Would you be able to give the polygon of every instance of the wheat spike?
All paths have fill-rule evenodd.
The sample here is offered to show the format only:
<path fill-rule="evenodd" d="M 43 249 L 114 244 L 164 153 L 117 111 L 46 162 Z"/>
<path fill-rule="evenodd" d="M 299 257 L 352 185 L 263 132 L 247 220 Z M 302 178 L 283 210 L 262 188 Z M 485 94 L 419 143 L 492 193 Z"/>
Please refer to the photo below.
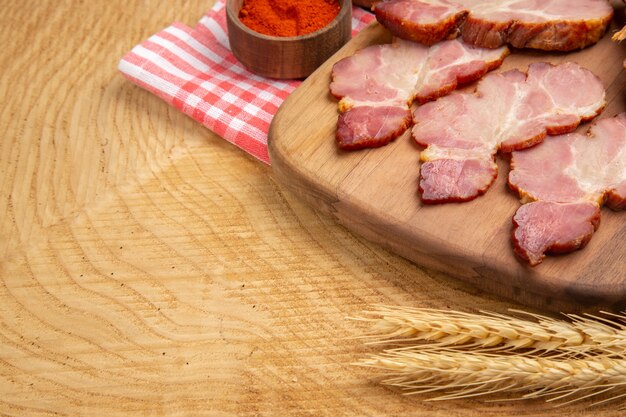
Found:
<path fill-rule="evenodd" d="M 525 392 L 522 398 L 543 398 L 563 404 L 571 403 L 602 394 L 613 395 L 601 402 L 610 401 L 624 396 L 623 390 L 626 385 L 626 358 L 612 358 L 605 356 L 577 359 L 556 360 L 551 358 L 486 354 L 454 351 L 422 352 L 395 350 L 388 350 L 380 355 L 375 355 L 356 364 L 385 370 L 387 377 L 382 383 L 404 389 L 408 393 L 432 393 L 437 394 L 430 400 L 446 400 L 488 395 L 505 392 Z"/>
<path fill-rule="evenodd" d="M 626 26 L 619 31 L 613 34 L 612 39 L 612 40 L 617 41 L 621 41 L 625 39 L 626 39 Z"/>
<path fill-rule="evenodd" d="M 366 337 L 372 343 L 395 342 L 430 342 L 426 347 L 437 349 L 459 347 L 486 352 L 500 350 L 510 351 L 523 349 L 532 353 L 542 352 L 546 354 L 580 354 L 594 352 L 621 352 L 626 346 L 626 326 L 602 317 L 567 315 L 570 321 L 558 320 L 544 316 L 516 311 L 517 316 L 485 312 L 479 314 L 418 308 L 378 306 L 355 319 L 372 324 L 371 331 Z M 612 319 L 626 320 L 623 315 L 613 315 Z M 421 350 L 426 346 L 420 345 Z"/>

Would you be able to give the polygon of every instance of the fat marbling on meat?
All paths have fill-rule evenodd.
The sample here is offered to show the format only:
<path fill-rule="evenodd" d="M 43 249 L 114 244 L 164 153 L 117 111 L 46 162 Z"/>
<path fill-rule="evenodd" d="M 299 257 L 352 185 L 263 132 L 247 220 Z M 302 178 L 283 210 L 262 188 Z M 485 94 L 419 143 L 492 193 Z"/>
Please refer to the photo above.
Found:
<path fill-rule="evenodd" d="M 469 201 L 486 192 L 497 176 L 495 157 L 498 151 L 506 153 L 530 147 L 543 141 L 546 136 L 566 133 L 575 129 L 581 121 L 591 120 L 605 107 L 605 92 L 601 81 L 590 71 L 574 63 L 567 62 L 562 64 L 534 63 L 529 66 L 527 73 L 516 70 L 499 73 L 492 73 L 484 77 L 473 92 L 456 92 L 416 108 L 413 114 L 414 125 L 412 135 L 416 142 L 425 148 L 420 155 L 421 162 L 419 188 L 422 201 L 428 204 Z"/>
<path fill-rule="evenodd" d="M 595 43 L 602 37 L 611 21 L 614 11 L 608 0 L 418 0 L 384 0 L 373 6 L 377 20 L 395 36 L 429 45 L 460 34 L 465 41 L 477 46 L 493 48 L 507 44 L 519 48 L 566 51 L 580 49 Z"/>
<path fill-rule="evenodd" d="M 445 41 L 431 47 L 404 40 L 396 39 L 393 43 L 368 46 L 333 64 L 330 92 L 340 100 L 338 105 L 340 113 L 337 124 L 336 139 L 338 146 L 343 149 L 356 149 L 382 146 L 401 135 L 411 124 L 410 104 L 414 101 L 422 103 L 435 99 L 452 91 L 459 85 L 471 82 L 481 77 L 487 72 L 499 66 L 508 53 L 508 48 L 489 49 L 473 47 L 458 40 Z"/>
<path fill-rule="evenodd" d="M 551 138 L 540 145 L 527 150 L 512 152 L 511 169 L 508 180 L 510 188 L 519 193 L 523 204 L 517 211 L 513 219 L 513 245 L 518 256 L 534 265 L 541 263 L 547 253 L 566 253 L 585 246 L 600 223 L 600 207 L 604 205 L 615 210 L 626 210 L 626 112 L 614 117 L 601 120 L 591 127 L 587 135 L 572 133 Z"/>

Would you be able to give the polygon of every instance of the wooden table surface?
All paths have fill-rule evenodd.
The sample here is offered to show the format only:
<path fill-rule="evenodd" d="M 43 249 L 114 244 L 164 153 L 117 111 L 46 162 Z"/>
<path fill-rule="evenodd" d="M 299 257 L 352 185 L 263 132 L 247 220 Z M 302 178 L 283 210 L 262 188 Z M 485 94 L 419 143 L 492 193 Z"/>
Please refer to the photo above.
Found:
<path fill-rule="evenodd" d="M 0 135 L 0 415 L 54 416 L 287 416 L 449 416 L 563 415 L 543 402 L 486 403 L 477 401 L 424 402 L 422 397 L 406 396 L 378 385 L 375 373 L 350 364 L 373 350 L 353 338 L 364 330 L 347 319 L 373 303 L 504 312 L 514 304 L 485 295 L 451 277 L 424 270 L 352 234 L 297 200 L 272 179 L 272 170 L 125 79 L 115 70 L 120 57 L 137 43 L 176 20 L 192 26 L 214 2 L 195 0 L 62 0 L 1 0 L 0 29 Z M 565 408 L 567 415 L 620 415 L 610 410 L 590 412 L 578 406 Z"/>

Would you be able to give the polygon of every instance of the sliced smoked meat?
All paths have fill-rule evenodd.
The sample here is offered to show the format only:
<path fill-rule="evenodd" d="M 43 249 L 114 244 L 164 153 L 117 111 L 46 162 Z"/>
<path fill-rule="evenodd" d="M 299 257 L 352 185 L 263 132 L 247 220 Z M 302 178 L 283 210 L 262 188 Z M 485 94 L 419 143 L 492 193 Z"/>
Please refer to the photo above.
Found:
<path fill-rule="evenodd" d="M 450 37 L 456 37 L 456 31 L 464 20 L 468 12 L 466 7 L 462 6 L 460 1 L 456 0 L 449 1 L 445 0 L 384 0 L 374 5 L 373 9 L 377 20 L 395 36 L 427 45 L 431 45 Z"/>
<path fill-rule="evenodd" d="M 575 129 L 581 121 L 589 120 L 596 116 L 605 106 L 605 92 L 601 81 L 590 71 L 573 63 L 554 65 L 546 63 L 534 63 L 529 66 L 527 74 L 517 70 L 486 75 L 478 84 L 474 92 L 456 92 L 418 107 L 414 110 L 412 135 L 419 145 L 426 147 L 421 154 L 420 181 L 419 185 L 422 201 L 426 204 L 468 201 L 484 193 L 497 176 L 496 153 L 524 149 L 543 141 L 546 136 L 566 133 Z"/>
<path fill-rule="evenodd" d="M 527 261 L 531 266 L 535 266 L 542 262 L 546 253 L 553 254 L 568 253 L 586 246 L 600 222 L 600 209 L 598 205 L 590 202 L 564 203 L 545 201 L 539 201 L 526 204 L 519 208 L 513 218 L 514 231 L 512 236 L 514 252 L 522 259 Z"/>
<path fill-rule="evenodd" d="M 611 21 L 614 11 L 608 0 L 422 0 L 384 0 L 374 5 L 374 10 L 377 20 L 395 36 L 429 45 L 444 39 L 455 37 L 460 33 L 464 41 L 477 46 L 492 48 L 509 45 L 519 48 L 566 51 L 580 49 L 595 43 L 602 37 Z"/>
<path fill-rule="evenodd" d="M 431 47 L 398 39 L 394 43 L 369 46 L 337 62 L 332 69 L 331 93 L 340 100 L 336 139 L 339 147 L 343 149 L 355 149 L 382 146 L 401 135 L 411 124 L 411 113 L 409 107 L 414 100 L 420 103 L 435 99 L 456 89 L 458 85 L 468 83 L 481 77 L 487 72 L 499 66 L 508 53 L 507 48 L 491 49 L 477 48 L 456 40 L 445 41 Z"/>
<path fill-rule="evenodd" d="M 626 112 L 615 117 L 601 120 L 590 128 L 588 135 L 573 133 L 552 137 L 540 145 L 526 150 L 513 152 L 511 158 L 511 169 L 508 180 L 510 188 L 519 193 L 523 203 L 513 219 L 513 242 L 516 253 L 532 265 L 540 263 L 547 253 L 560 253 L 569 252 L 584 246 L 588 242 L 600 222 L 600 207 L 604 204 L 615 210 L 626 210 Z"/>

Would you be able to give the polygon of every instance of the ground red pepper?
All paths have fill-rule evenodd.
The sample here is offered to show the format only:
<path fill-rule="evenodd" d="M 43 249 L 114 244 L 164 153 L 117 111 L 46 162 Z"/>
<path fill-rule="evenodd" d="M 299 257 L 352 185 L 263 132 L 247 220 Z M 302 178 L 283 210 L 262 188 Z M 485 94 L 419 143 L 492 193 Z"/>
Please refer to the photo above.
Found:
<path fill-rule="evenodd" d="M 322 28 L 332 21 L 339 13 L 340 7 L 338 0 L 244 0 L 239 16 L 240 21 L 254 31 L 271 36 L 289 37 L 307 34 Z"/>

